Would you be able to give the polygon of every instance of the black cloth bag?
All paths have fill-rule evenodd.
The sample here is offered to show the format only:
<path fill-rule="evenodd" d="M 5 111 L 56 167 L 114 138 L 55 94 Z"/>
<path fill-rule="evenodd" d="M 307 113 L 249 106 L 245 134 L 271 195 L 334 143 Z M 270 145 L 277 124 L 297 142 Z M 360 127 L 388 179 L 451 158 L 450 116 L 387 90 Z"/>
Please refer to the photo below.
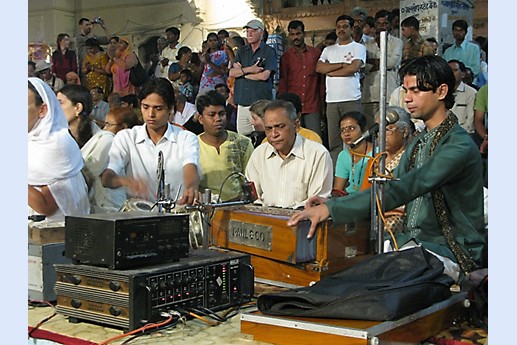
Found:
<path fill-rule="evenodd" d="M 138 58 L 137 59 L 137 64 L 130 69 L 130 77 L 129 77 L 131 84 L 138 87 L 139 86 L 143 85 L 149 78 L 148 74 L 147 73 L 140 62 Z"/>
<path fill-rule="evenodd" d="M 443 273 L 444 267 L 441 261 L 421 247 L 416 247 L 410 249 L 394 252 L 384 253 L 372 256 L 349 268 L 324 278 L 312 286 L 276 293 L 263 294 L 258 297 L 257 302 L 258 309 L 264 314 L 289 316 L 386 321 L 397 319 L 430 306 L 451 296 L 450 287 L 454 282 L 452 278 Z"/>

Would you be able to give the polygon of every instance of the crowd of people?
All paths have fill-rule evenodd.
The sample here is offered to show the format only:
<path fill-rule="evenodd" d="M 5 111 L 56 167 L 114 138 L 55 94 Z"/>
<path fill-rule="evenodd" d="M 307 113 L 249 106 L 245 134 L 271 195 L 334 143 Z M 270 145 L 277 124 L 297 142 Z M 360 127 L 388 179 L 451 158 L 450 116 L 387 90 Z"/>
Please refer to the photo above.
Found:
<path fill-rule="evenodd" d="M 320 221 L 330 216 L 338 223 L 368 218 L 370 211 L 368 178 L 379 155 L 385 155 L 387 172 L 397 178 L 386 183 L 386 205 L 395 218 L 397 236 L 401 242 L 413 239 L 454 263 L 463 274 L 486 264 L 482 256 L 486 238 L 483 203 L 483 184 L 487 187 L 488 120 L 487 75 L 480 67 L 487 54 L 479 43 L 466 41 L 467 23 L 459 19 L 451 26 L 455 42 L 439 56 L 431 41 L 420 37 L 418 18 L 410 17 L 401 21 L 399 38 L 393 31 L 393 12 L 381 9 L 372 18 L 364 8 L 354 8 L 350 14 L 337 16 L 334 32 L 328 34 L 322 47 L 312 47 L 305 42 L 305 26 L 301 20 L 292 20 L 286 29 L 290 46 L 280 58 L 267 43 L 267 32 L 261 20 L 253 19 L 245 25 L 245 38 L 225 30 L 209 33 L 199 54 L 181 44 L 179 28 L 168 28 L 157 41 L 157 53 L 146 67 L 148 80 L 140 86 L 131 83 L 131 69 L 140 62 L 127 37 L 111 35 L 104 21 L 81 18 L 73 52 L 69 34 L 60 34 L 51 61 L 29 62 L 29 212 L 60 220 L 64 215 L 120 211 L 127 200 L 141 199 L 155 204 L 163 195 L 163 183 L 179 205 L 203 203 L 203 192 L 208 188 L 220 202 L 241 199 L 243 178 L 254 182 L 258 196 L 257 202 L 265 206 L 306 209 L 291 218 L 292 225 L 303 219 L 311 220 L 311 236 Z M 397 120 L 386 126 L 386 152 L 379 152 L 363 134 L 379 122 L 381 65 L 379 44 L 382 31 L 387 33 L 387 74 L 388 110 L 397 114 Z M 99 24 L 105 32 L 103 36 L 93 35 L 92 26 Z M 467 67 L 473 71 L 473 79 L 468 81 Z M 274 75 L 280 76 L 278 86 L 274 82 Z"/>

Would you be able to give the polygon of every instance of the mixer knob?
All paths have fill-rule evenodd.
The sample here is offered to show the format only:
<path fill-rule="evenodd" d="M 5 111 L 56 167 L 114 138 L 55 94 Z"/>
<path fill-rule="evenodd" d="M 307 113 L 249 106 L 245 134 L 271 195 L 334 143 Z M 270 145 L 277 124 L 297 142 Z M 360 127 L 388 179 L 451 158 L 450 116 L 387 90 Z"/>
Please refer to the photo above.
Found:
<path fill-rule="evenodd" d="M 119 282 L 115 281 L 110 281 L 109 283 L 109 287 L 112 291 L 116 291 L 120 290 L 121 286 Z"/>

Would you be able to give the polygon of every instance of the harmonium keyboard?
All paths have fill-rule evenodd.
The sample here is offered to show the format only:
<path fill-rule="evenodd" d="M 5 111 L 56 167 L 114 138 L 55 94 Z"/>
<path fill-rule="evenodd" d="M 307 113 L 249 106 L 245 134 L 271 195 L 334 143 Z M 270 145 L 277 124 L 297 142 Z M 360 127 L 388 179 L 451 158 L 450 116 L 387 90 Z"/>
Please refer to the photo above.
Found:
<path fill-rule="evenodd" d="M 370 222 L 366 221 L 339 225 L 333 225 L 331 218 L 319 224 L 315 235 L 311 239 L 307 239 L 310 224 L 309 220 L 300 222 L 294 227 L 287 226 L 287 221 L 297 211 L 290 209 L 247 205 L 226 207 L 216 209 L 210 227 L 211 242 L 213 246 L 249 253 L 254 267 L 256 281 L 283 286 L 306 286 L 312 282 L 318 281 L 323 277 L 349 267 L 368 256 L 370 252 Z"/>

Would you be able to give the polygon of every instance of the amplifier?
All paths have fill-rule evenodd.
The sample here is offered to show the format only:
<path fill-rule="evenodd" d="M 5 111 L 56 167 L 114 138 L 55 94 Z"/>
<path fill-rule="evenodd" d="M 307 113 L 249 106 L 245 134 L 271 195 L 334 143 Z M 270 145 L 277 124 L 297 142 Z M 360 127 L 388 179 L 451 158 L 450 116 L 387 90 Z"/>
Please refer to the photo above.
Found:
<path fill-rule="evenodd" d="M 102 267 L 68 264 L 55 265 L 57 276 L 55 288 L 57 299 L 56 311 L 68 317 L 70 322 L 88 321 L 116 327 L 126 330 L 134 330 L 146 324 L 163 320 L 161 313 L 181 308 L 207 308 L 217 311 L 249 302 L 254 294 L 254 275 L 248 254 L 219 250 L 207 250 L 197 249 L 192 251 L 191 255 L 176 262 L 130 270 L 112 270 Z"/>
<path fill-rule="evenodd" d="M 56 295 L 54 291 L 54 286 L 56 282 L 56 274 L 54 264 L 68 264 L 72 261 L 64 256 L 64 242 L 56 243 L 36 244 L 29 242 L 28 247 L 28 299 L 40 301 L 56 301 Z"/>
<path fill-rule="evenodd" d="M 107 267 L 111 269 L 124 269 L 153 264 L 176 261 L 189 255 L 189 214 L 181 214 L 153 213 L 141 211 L 130 211 L 132 212 L 107 213 L 65 217 L 65 256 L 71 259 L 73 263 Z"/>

